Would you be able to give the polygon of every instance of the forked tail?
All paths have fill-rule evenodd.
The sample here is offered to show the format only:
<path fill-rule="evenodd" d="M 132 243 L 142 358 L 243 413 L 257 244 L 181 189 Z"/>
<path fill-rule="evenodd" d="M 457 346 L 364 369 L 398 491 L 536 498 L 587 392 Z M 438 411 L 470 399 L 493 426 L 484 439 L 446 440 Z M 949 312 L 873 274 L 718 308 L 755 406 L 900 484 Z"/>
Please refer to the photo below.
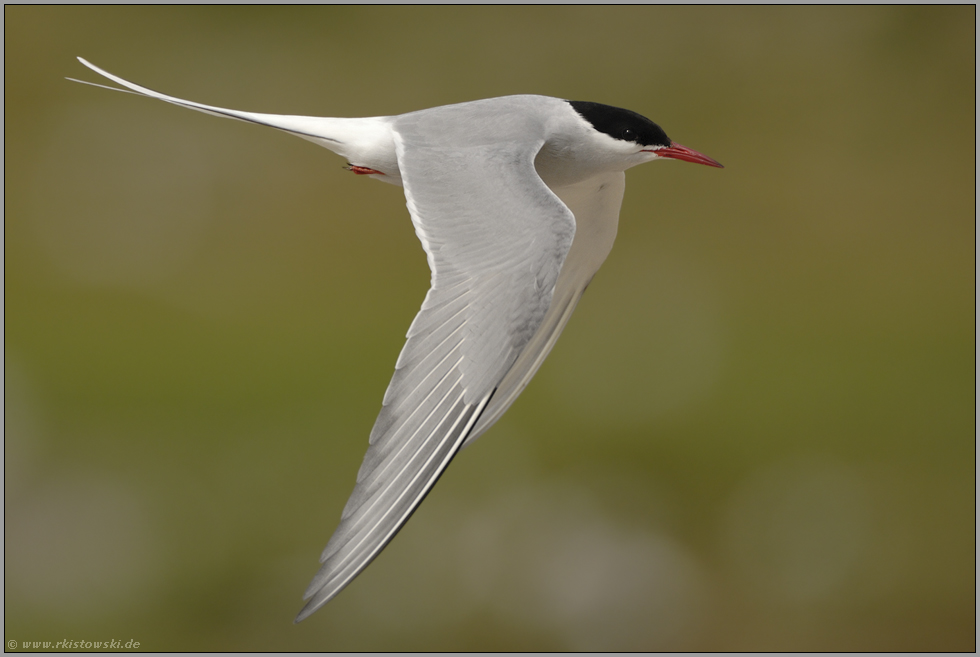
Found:
<path fill-rule="evenodd" d="M 346 155 L 343 148 L 344 141 L 341 137 L 346 123 L 352 120 L 347 119 L 255 113 L 216 107 L 181 99 L 161 93 L 128 81 L 104 70 L 79 56 L 77 60 L 90 69 L 110 80 L 122 85 L 125 89 L 113 87 L 71 78 L 66 78 L 72 81 L 116 91 L 131 93 L 161 100 L 169 103 L 217 116 L 230 118 L 271 127 L 282 130 L 322 145 L 342 155 Z"/>

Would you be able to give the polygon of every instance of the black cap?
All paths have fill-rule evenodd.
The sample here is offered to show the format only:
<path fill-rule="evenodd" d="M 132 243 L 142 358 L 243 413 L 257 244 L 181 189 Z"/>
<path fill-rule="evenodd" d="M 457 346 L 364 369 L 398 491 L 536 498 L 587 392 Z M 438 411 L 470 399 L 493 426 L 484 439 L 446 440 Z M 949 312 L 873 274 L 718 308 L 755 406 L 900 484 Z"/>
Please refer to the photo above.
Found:
<path fill-rule="evenodd" d="M 585 119 L 597 130 L 617 139 L 635 143 L 645 146 L 662 146 L 669 147 L 672 143 L 662 128 L 647 118 L 633 111 L 592 102 L 582 101 L 567 101 L 579 115 Z"/>

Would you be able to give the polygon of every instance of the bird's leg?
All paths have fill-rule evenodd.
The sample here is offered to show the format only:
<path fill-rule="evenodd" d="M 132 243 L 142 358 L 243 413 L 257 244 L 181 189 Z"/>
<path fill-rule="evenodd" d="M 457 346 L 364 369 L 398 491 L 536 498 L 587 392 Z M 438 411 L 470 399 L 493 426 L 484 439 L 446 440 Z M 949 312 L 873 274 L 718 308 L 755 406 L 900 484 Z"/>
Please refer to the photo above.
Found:
<path fill-rule="evenodd" d="M 348 163 L 348 165 L 343 168 L 354 173 L 358 175 L 368 175 L 373 174 L 384 175 L 384 173 L 370 168 L 364 167 L 359 166 Z"/>

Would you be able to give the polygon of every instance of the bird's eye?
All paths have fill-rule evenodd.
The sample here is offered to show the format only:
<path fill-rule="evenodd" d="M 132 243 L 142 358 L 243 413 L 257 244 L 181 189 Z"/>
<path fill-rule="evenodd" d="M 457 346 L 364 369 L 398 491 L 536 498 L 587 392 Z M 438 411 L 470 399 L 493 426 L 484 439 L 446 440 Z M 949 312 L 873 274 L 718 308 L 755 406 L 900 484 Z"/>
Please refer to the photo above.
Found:
<path fill-rule="evenodd" d="M 632 129 L 628 128 L 624 128 L 621 134 L 621 138 L 626 141 L 634 141 L 636 138 L 636 133 Z"/>

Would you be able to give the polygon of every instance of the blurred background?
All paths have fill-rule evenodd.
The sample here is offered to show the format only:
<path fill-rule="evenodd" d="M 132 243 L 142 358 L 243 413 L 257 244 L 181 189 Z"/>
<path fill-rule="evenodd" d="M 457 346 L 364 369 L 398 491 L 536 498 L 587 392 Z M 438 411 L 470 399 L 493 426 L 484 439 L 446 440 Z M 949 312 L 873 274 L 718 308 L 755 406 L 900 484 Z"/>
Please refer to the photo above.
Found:
<path fill-rule="evenodd" d="M 826 8 L 484 7 L 95 8 L 7 6 L 4 11 L 5 173 L 4 271 L 5 640 L 136 640 L 150 650 L 971 650 L 975 649 L 975 7 Z M 65 81 L 65 76 L 101 81 L 73 58 L 78 55 L 139 84 L 203 103 L 262 112 L 335 116 L 387 115 L 499 95 L 533 93 L 624 106 L 654 119 L 674 139 L 723 162 L 726 170 L 662 162 L 630 170 L 617 243 L 547 363 L 507 416 L 455 461 L 403 532 L 343 594 L 300 626 L 291 623 L 350 490 L 405 333 L 427 289 L 429 273 L 398 188 L 348 174 L 339 156 L 283 133 Z"/>

